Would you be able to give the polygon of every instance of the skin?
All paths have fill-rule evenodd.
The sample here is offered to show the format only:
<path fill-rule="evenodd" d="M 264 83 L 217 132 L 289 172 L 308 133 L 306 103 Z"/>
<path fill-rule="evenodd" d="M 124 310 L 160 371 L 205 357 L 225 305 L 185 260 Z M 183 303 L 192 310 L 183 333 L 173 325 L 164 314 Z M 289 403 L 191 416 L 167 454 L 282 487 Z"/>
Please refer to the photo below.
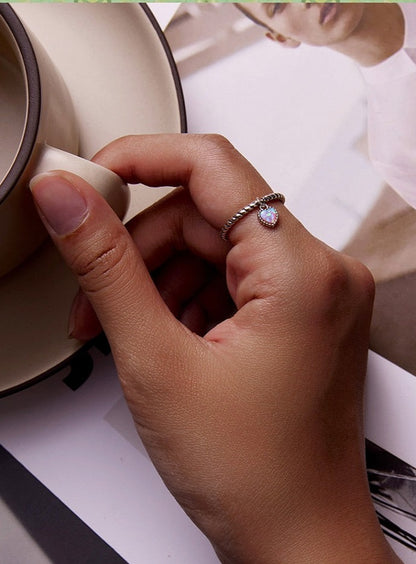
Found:
<path fill-rule="evenodd" d="M 303 43 L 314 46 L 326 46 L 350 57 L 363 66 L 370 66 L 380 63 L 402 47 L 404 39 L 404 19 L 398 4 L 382 3 L 302 3 L 256 3 L 238 4 L 239 9 L 257 23 L 267 29 L 267 37 L 286 47 L 297 47 Z"/>
<path fill-rule="evenodd" d="M 362 400 L 374 286 L 369 270 L 355 260 L 334 251 L 310 235 L 282 204 L 276 204 L 281 218 L 275 230 L 260 226 L 253 211 L 231 229 L 229 242 L 222 241 L 217 232 L 227 219 L 249 202 L 272 191 L 250 164 L 221 136 L 159 135 L 121 138 L 103 149 L 94 159 L 132 183 L 182 187 L 132 221 L 128 232 L 98 193 L 80 178 L 62 171 L 34 179 L 31 188 L 41 216 L 55 244 L 78 279 L 84 298 L 78 298 L 83 306 L 73 314 L 73 333 L 83 332 L 88 314 L 85 299 L 91 303 L 110 343 L 124 392 L 138 431 L 160 475 L 181 506 L 212 543 L 221 561 L 228 564 L 398 563 L 381 533 L 370 499 L 363 455 Z M 55 196 L 75 190 L 75 202 Z"/>

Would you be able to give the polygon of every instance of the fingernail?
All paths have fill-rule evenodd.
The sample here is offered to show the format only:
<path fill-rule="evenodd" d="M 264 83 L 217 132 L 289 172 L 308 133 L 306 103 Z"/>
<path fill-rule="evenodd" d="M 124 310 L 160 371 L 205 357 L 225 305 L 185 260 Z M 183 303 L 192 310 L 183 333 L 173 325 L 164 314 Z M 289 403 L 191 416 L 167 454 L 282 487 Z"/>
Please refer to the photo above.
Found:
<path fill-rule="evenodd" d="M 78 308 L 79 300 L 79 294 L 78 292 L 74 299 L 72 304 L 68 321 L 67 334 L 68 332 L 68 338 L 73 339 L 75 338 L 74 333 L 76 325 L 77 312 Z"/>
<path fill-rule="evenodd" d="M 54 173 L 44 173 L 36 176 L 30 181 L 30 187 L 34 199 L 40 211 L 43 218 L 54 232 L 61 236 L 69 234 L 76 230 L 83 222 L 88 214 L 88 209 L 86 201 L 80 192 L 66 178 Z"/>
<path fill-rule="evenodd" d="M 68 321 L 68 337 L 74 339 L 81 341 L 88 341 L 96 337 L 102 330 L 100 323 L 85 294 L 80 289 L 75 297 L 72 304 Z"/>

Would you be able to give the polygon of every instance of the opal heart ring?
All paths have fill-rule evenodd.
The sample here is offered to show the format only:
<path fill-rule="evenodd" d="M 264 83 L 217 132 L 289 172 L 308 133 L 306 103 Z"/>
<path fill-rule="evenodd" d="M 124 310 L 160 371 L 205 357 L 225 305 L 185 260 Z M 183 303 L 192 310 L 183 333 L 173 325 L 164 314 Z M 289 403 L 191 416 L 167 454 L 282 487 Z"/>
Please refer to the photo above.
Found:
<path fill-rule="evenodd" d="M 234 226 L 236 222 L 255 209 L 258 208 L 257 218 L 260 224 L 266 227 L 273 228 L 277 225 L 279 215 L 277 209 L 273 206 L 268 205 L 268 202 L 277 200 L 284 204 L 285 202 L 285 198 L 283 194 L 274 192 L 265 196 L 258 198 L 240 210 L 227 221 L 221 229 L 220 233 L 222 240 L 227 240 L 229 230 Z"/>

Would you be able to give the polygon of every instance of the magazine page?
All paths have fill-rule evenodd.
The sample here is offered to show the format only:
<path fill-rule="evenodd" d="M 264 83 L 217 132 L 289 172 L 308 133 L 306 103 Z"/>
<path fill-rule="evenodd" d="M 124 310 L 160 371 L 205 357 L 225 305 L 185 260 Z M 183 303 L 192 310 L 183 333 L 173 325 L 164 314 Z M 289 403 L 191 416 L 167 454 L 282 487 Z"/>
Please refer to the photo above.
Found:
<path fill-rule="evenodd" d="M 305 23 L 305 44 L 290 45 L 282 39 L 271 41 L 264 23 L 283 30 L 292 7 L 286 4 L 235 7 L 231 5 L 214 3 L 209 5 L 183 4 L 166 32 L 178 64 L 188 105 L 188 120 L 190 131 L 214 131 L 225 135 L 254 164 L 274 189 L 287 194 L 287 206 L 313 234 L 335 248 L 357 257 L 369 267 L 376 281 L 376 295 L 372 328 L 366 408 L 367 460 L 370 488 L 383 529 L 404 562 L 413 562 L 416 554 L 416 445 L 412 431 L 416 423 L 416 346 L 414 326 L 416 318 L 416 212 L 409 202 L 405 179 L 370 159 L 371 150 L 379 160 L 398 151 L 394 142 L 401 134 L 414 152 L 415 134 L 400 123 L 413 121 L 412 81 L 415 74 L 414 62 L 407 75 L 390 88 L 386 85 L 389 75 L 404 72 L 400 61 L 389 60 L 389 68 L 383 71 L 383 63 L 369 70 L 364 62 L 331 48 L 327 38 L 317 38 L 318 45 L 309 45 L 307 19 Z M 405 10 L 409 30 L 416 17 L 416 5 L 399 6 Z M 415 160 L 411 156 L 401 164 L 404 175 L 411 175 Z M 386 105 L 396 107 L 394 112 L 385 109 Z"/>

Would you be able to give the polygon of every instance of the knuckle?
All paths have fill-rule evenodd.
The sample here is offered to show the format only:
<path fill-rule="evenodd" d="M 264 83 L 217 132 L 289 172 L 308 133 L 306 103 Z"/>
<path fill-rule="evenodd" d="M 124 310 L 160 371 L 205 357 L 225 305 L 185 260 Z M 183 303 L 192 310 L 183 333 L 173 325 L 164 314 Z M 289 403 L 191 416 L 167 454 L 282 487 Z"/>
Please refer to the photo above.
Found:
<path fill-rule="evenodd" d="M 335 251 L 328 251 L 323 258 L 318 262 L 319 268 L 315 285 L 318 296 L 317 303 L 323 304 L 321 311 L 324 317 L 331 322 L 342 319 L 346 320 L 353 319 L 371 312 L 374 295 L 374 282 L 371 274 L 367 268 L 358 261 Z"/>
<path fill-rule="evenodd" d="M 357 260 L 357 259 L 345 256 L 348 266 L 350 274 L 352 288 L 357 300 L 364 306 L 367 304 L 371 307 L 373 303 L 375 295 L 375 282 L 372 274 L 368 268 L 364 264 Z"/>
<path fill-rule="evenodd" d="M 348 295 L 349 287 L 349 272 L 344 262 L 338 254 L 332 253 L 328 253 L 325 259 L 325 266 L 322 270 L 322 277 L 321 282 L 323 290 L 326 292 L 327 296 L 332 296 L 336 298 L 343 298 Z"/>
<path fill-rule="evenodd" d="M 211 147 L 214 149 L 224 150 L 228 150 L 233 147 L 229 140 L 224 136 L 220 134 L 216 133 L 210 134 L 201 134 L 200 139 L 204 142 L 206 146 Z"/>
<path fill-rule="evenodd" d="M 211 155 L 215 159 L 225 159 L 231 157 L 235 157 L 237 153 L 236 149 L 229 140 L 220 134 L 203 134 L 199 137 L 207 154 Z"/>
<path fill-rule="evenodd" d="M 120 232 L 114 233 L 105 233 L 98 235 L 94 241 L 90 242 L 88 248 L 88 252 L 81 253 L 74 259 L 73 268 L 77 274 L 79 282 L 84 291 L 88 293 L 95 293 L 111 285 L 119 279 L 128 260 L 129 246 L 125 236 Z"/>

